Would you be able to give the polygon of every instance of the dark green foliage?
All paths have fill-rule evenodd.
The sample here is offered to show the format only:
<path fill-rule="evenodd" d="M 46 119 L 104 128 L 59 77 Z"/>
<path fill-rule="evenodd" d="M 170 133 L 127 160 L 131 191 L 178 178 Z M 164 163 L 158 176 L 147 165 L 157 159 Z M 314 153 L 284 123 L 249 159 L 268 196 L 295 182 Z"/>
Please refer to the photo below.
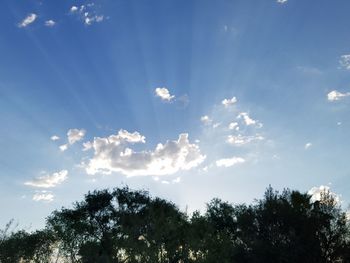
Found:
<path fill-rule="evenodd" d="M 159 198 L 152 198 L 146 191 L 132 191 L 127 187 L 110 191 L 106 190 L 89 192 L 82 202 L 75 203 L 72 208 L 55 211 L 48 217 L 46 229 L 30 233 L 23 231 L 9 231 L 11 223 L 0 234 L 0 263 L 33 262 L 54 262 L 58 259 L 68 262 L 100 263 L 189 263 L 196 262 L 200 263 L 289 262 L 325 263 L 330 262 L 350 262 L 350 240 L 349 224 L 344 213 L 330 193 L 324 192 L 319 201 L 311 202 L 311 196 L 295 191 L 285 190 L 280 194 L 269 187 L 266 191 L 264 197 L 251 205 L 235 205 L 215 199 L 209 203 L 204 214 L 196 212 L 190 217 L 183 213 L 172 203 Z"/>

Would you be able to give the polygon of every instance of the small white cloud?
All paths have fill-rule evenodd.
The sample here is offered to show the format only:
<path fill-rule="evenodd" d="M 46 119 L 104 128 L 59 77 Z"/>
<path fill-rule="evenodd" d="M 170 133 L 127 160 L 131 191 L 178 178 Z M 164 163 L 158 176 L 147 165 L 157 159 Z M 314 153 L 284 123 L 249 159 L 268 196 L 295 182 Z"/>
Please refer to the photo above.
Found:
<path fill-rule="evenodd" d="M 334 90 L 332 91 L 327 94 L 327 97 L 328 101 L 338 101 L 346 97 L 350 96 L 350 92 L 342 93 L 338 91 Z"/>
<path fill-rule="evenodd" d="M 240 146 L 247 144 L 254 141 L 259 141 L 264 139 L 265 138 L 260 135 L 247 136 L 239 135 L 229 135 L 227 138 L 226 142 L 233 145 Z"/>
<path fill-rule="evenodd" d="M 343 68 L 347 70 L 350 70 L 350 54 L 346 54 L 341 56 L 339 61 L 341 68 Z"/>
<path fill-rule="evenodd" d="M 284 4 L 288 2 L 288 0 L 277 0 L 277 3 L 282 4 Z"/>
<path fill-rule="evenodd" d="M 212 127 L 215 129 L 219 127 L 221 124 L 222 123 L 214 123 Z"/>
<path fill-rule="evenodd" d="M 70 129 L 69 131 L 68 129 L 67 135 L 69 144 L 71 145 L 83 139 L 86 133 L 87 132 L 83 129 Z"/>
<path fill-rule="evenodd" d="M 311 202 L 320 201 L 322 201 L 322 197 L 327 196 L 328 196 L 334 199 L 334 201 L 338 204 L 340 204 L 340 196 L 330 191 L 330 187 L 328 186 L 320 185 L 322 186 L 311 188 L 308 192 L 309 195 L 311 195 Z"/>
<path fill-rule="evenodd" d="M 54 135 L 49 138 L 53 141 L 56 141 L 60 139 L 60 137 L 56 135 Z"/>
<path fill-rule="evenodd" d="M 37 201 L 52 202 L 54 200 L 54 196 L 51 192 L 45 191 L 39 191 L 41 192 L 37 192 L 33 195 L 32 199 L 35 201 Z"/>
<path fill-rule="evenodd" d="M 206 115 L 204 116 L 202 116 L 200 120 L 201 120 L 201 122 L 205 125 L 210 125 L 212 123 L 212 119 L 210 119 L 210 117 Z"/>
<path fill-rule="evenodd" d="M 170 93 L 168 89 L 164 87 L 162 88 L 159 87 L 155 89 L 155 92 L 156 96 L 161 98 L 161 100 L 170 102 L 171 101 L 175 98 L 175 96 L 170 94 Z"/>
<path fill-rule="evenodd" d="M 221 167 L 229 167 L 233 166 L 237 164 L 240 164 L 245 162 L 245 159 L 244 159 L 240 157 L 231 157 L 233 158 L 229 158 L 221 159 L 216 161 L 216 166 Z"/>
<path fill-rule="evenodd" d="M 45 26 L 50 27 L 52 27 L 56 25 L 56 22 L 53 20 L 49 20 L 45 21 Z"/>
<path fill-rule="evenodd" d="M 89 140 L 88 142 L 84 142 L 83 145 L 83 151 L 87 151 L 93 148 L 91 147 L 93 146 L 91 142 Z"/>
<path fill-rule="evenodd" d="M 94 22 L 98 23 L 103 21 L 104 20 L 104 16 L 103 15 L 99 15 L 89 16 L 89 13 L 87 12 L 86 11 L 85 16 L 84 22 L 86 25 L 90 25 L 94 23 Z"/>
<path fill-rule="evenodd" d="M 26 27 L 31 24 L 37 19 L 37 15 L 34 13 L 29 14 L 26 18 L 25 16 L 24 20 L 20 23 L 18 25 L 18 27 L 23 28 L 21 27 Z"/>
<path fill-rule="evenodd" d="M 173 178 L 172 183 L 176 184 L 174 183 L 180 183 L 181 181 L 181 177 L 178 177 L 174 179 Z"/>
<path fill-rule="evenodd" d="M 170 184 L 170 182 L 165 180 L 161 181 L 162 184 Z"/>
<path fill-rule="evenodd" d="M 94 138 L 93 144 L 94 155 L 85 166 L 88 174 L 93 174 L 100 173 L 109 174 L 113 172 L 119 172 L 128 176 L 139 176 L 144 175 L 157 176 L 173 174 L 181 170 L 189 170 L 197 166 L 204 161 L 206 157 L 200 153 L 198 145 L 189 143 L 188 134 L 180 134 L 178 140 L 174 141 L 168 141 L 164 144 L 159 143 L 153 151 L 134 151 L 127 146 L 133 143 L 144 143 L 146 138 L 137 132 L 129 133 L 122 129 L 117 135 L 113 135 L 105 138 Z"/>
<path fill-rule="evenodd" d="M 237 122 L 233 122 L 229 124 L 229 129 L 232 130 L 237 128 L 238 127 L 238 123 Z"/>
<path fill-rule="evenodd" d="M 242 112 L 236 117 L 239 119 L 243 119 L 244 122 L 247 126 L 256 124 L 257 122 L 258 121 L 254 120 L 251 118 L 250 117 L 247 112 Z"/>
<path fill-rule="evenodd" d="M 338 127 L 339 126 L 342 125 L 342 122 L 337 122 Z"/>
<path fill-rule="evenodd" d="M 23 184 L 30 186 L 41 188 L 51 188 L 55 187 L 60 184 L 64 182 L 68 177 L 68 171 L 66 170 L 61 170 L 63 171 L 56 172 L 51 175 L 43 175 L 33 179 L 34 180 L 26 182 Z"/>
<path fill-rule="evenodd" d="M 65 151 L 68 149 L 68 144 L 64 144 L 60 146 L 59 147 L 60 151 L 64 152 Z"/>
<path fill-rule="evenodd" d="M 223 106 L 228 107 L 236 103 L 237 101 L 236 97 L 232 97 L 231 99 L 225 99 L 222 101 L 222 105 L 225 105 Z"/>
<path fill-rule="evenodd" d="M 73 13 L 74 13 L 78 11 L 78 7 L 77 6 L 73 6 L 70 8 L 70 12 Z"/>
<path fill-rule="evenodd" d="M 305 150 L 309 149 L 312 145 L 313 144 L 309 142 L 305 144 L 304 148 Z"/>

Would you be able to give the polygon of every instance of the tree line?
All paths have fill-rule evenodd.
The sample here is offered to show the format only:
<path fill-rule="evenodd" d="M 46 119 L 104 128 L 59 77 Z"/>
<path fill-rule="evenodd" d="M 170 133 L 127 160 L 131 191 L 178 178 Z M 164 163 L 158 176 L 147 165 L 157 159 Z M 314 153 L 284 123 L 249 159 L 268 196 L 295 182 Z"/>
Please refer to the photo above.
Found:
<path fill-rule="evenodd" d="M 320 200 L 314 202 L 308 194 L 297 191 L 285 190 L 280 193 L 269 187 L 262 198 L 249 205 L 245 204 L 234 205 L 219 199 L 214 199 L 208 203 L 204 213 L 195 212 L 190 215 L 182 211 L 173 203 L 157 197 L 153 197 L 145 190 L 133 190 L 126 187 L 112 190 L 96 190 L 85 195 L 84 200 L 73 204 L 71 208 L 64 208 L 55 211 L 47 218 L 45 228 L 31 232 L 20 230 L 11 230 L 11 222 L 0 231 L 0 263 L 28 262 L 117 263 L 195 263 L 292 262 L 320 263 L 325 262 L 350 262 L 350 238 L 349 223 L 345 213 L 331 194 L 325 190 L 321 195 Z"/>

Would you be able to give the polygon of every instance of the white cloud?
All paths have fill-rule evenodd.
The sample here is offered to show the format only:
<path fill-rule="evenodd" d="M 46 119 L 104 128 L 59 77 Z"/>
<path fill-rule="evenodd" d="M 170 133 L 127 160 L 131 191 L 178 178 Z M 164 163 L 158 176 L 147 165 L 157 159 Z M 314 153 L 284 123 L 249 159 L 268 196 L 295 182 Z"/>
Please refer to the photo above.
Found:
<path fill-rule="evenodd" d="M 41 192 L 37 192 L 34 194 L 32 199 L 35 201 L 41 201 L 48 202 L 52 202 L 54 198 L 54 196 L 51 192 L 45 191 L 39 191 Z"/>
<path fill-rule="evenodd" d="M 93 148 L 91 147 L 93 146 L 91 142 L 84 142 L 83 145 L 83 151 L 87 151 Z"/>
<path fill-rule="evenodd" d="M 51 188 L 55 187 L 60 184 L 64 182 L 68 177 L 68 171 L 66 170 L 61 170 L 63 171 L 56 172 L 51 175 L 43 175 L 33 179 L 34 180 L 26 182 L 23 184 L 30 186 L 41 188 Z"/>
<path fill-rule="evenodd" d="M 306 151 L 308 149 L 312 146 L 312 145 L 313 144 L 309 142 L 307 143 L 306 143 L 304 147 Z"/>
<path fill-rule="evenodd" d="M 45 21 L 45 26 L 50 27 L 52 27 L 56 25 L 56 22 L 53 20 L 49 20 Z"/>
<path fill-rule="evenodd" d="M 277 3 L 284 4 L 288 2 L 288 0 L 277 0 Z"/>
<path fill-rule="evenodd" d="M 214 123 L 212 127 L 215 129 L 219 127 L 221 124 L 222 123 Z"/>
<path fill-rule="evenodd" d="M 129 133 L 122 129 L 118 134 L 103 138 L 94 138 L 93 144 L 94 155 L 85 166 L 87 173 L 90 174 L 103 173 L 108 174 L 114 172 L 119 172 L 125 175 L 130 176 L 152 175 L 157 176 L 173 174 L 181 170 L 188 170 L 197 166 L 207 157 L 202 155 L 197 144 L 191 144 L 188 139 L 188 134 L 180 134 L 178 140 L 174 141 L 168 141 L 164 144 L 159 143 L 153 151 L 135 151 L 128 147 L 130 143 L 144 143 L 146 138 L 137 132 Z"/>
<path fill-rule="evenodd" d="M 174 179 L 173 178 L 172 183 L 180 183 L 181 181 L 181 177 L 178 177 Z"/>
<path fill-rule="evenodd" d="M 246 160 L 240 157 L 231 157 L 233 158 L 229 158 L 221 159 L 216 161 L 216 165 L 219 167 L 229 167 L 233 166 L 237 164 L 244 163 L 245 161 Z"/>
<path fill-rule="evenodd" d="M 96 10 L 95 6 L 92 2 L 91 4 L 83 5 L 79 6 L 81 7 L 76 6 L 72 6 L 70 9 L 70 13 L 75 14 L 81 20 L 85 23 L 84 24 L 89 26 L 93 24 L 94 23 L 98 23 L 104 21 L 105 17 L 104 15 L 100 14 L 97 13 Z"/>
<path fill-rule="evenodd" d="M 175 96 L 170 94 L 169 90 L 166 88 L 165 87 L 161 88 L 160 89 L 159 87 L 155 89 L 155 93 L 157 97 L 160 97 L 163 101 L 167 101 L 169 102 L 175 98 Z"/>
<path fill-rule="evenodd" d="M 56 141 L 60 139 L 60 137 L 56 135 L 54 135 L 49 138 L 53 141 Z"/>
<path fill-rule="evenodd" d="M 257 121 L 252 119 L 247 112 L 242 112 L 238 114 L 237 118 L 239 119 L 243 119 L 244 122 L 247 126 L 256 124 L 257 122 Z"/>
<path fill-rule="evenodd" d="M 237 101 L 236 97 L 232 97 L 231 99 L 225 99 L 222 101 L 222 105 L 225 105 L 223 106 L 228 107 L 236 103 Z"/>
<path fill-rule="evenodd" d="M 84 22 L 86 25 L 90 25 L 95 22 L 97 22 L 98 23 L 103 21 L 104 20 L 104 16 L 102 15 L 95 15 L 91 16 L 87 11 L 84 15 L 85 16 L 84 21 Z"/>
<path fill-rule="evenodd" d="M 236 131 L 238 127 L 239 130 L 238 123 L 237 122 L 233 122 L 229 124 L 229 129 L 231 130 L 235 129 Z"/>
<path fill-rule="evenodd" d="M 350 70 L 350 54 L 344 54 L 346 55 L 342 55 L 340 58 L 339 62 L 341 67 L 347 70 Z"/>
<path fill-rule="evenodd" d="M 63 152 L 67 150 L 68 148 L 68 144 L 64 144 L 60 146 L 59 145 L 59 149 Z"/>
<path fill-rule="evenodd" d="M 330 191 L 330 187 L 328 186 L 320 185 L 322 186 L 311 188 L 308 192 L 309 195 L 311 195 L 311 202 L 320 201 L 321 201 L 323 196 L 328 195 L 332 198 L 333 198 L 336 203 L 339 204 L 340 204 L 340 196 Z"/>
<path fill-rule="evenodd" d="M 22 22 L 18 24 L 18 27 L 23 28 L 21 27 L 25 27 L 31 24 L 37 19 L 37 15 L 34 13 L 29 14 L 27 17 L 26 16 Z"/>
<path fill-rule="evenodd" d="M 337 101 L 343 99 L 345 97 L 346 97 L 350 96 L 350 92 L 342 93 L 338 91 L 334 90 L 330 92 L 327 95 L 327 99 L 330 101 Z"/>
<path fill-rule="evenodd" d="M 200 120 L 201 120 L 202 123 L 206 125 L 210 125 L 212 123 L 212 119 L 208 118 L 210 117 L 206 115 L 204 116 L 202 116 Z"/>
<path fill-rule="evenodd" d="M 86 133 L 87 132 L 83 129 L 69 129 L 67 133 L 68 141 L 70 145 L 74 144 L 74 143 L 79 141 L 83 139 Z"/>
<path fill-rule="evenodd" d="M 73 13 L 78 11 L 78 7 L 77 6 L 73 6 L 70 8 L 70 12 Z"/>
<path fill-rule="evenodd" d="M 226 142 L 233 145 L 239 146 L 247 144 L 254 141 L 259 141 L 264 139 L 262 136 L 257 134 L 257 135 L 248 136 L 238 135 L 229 135 L 227 138 Z"/>

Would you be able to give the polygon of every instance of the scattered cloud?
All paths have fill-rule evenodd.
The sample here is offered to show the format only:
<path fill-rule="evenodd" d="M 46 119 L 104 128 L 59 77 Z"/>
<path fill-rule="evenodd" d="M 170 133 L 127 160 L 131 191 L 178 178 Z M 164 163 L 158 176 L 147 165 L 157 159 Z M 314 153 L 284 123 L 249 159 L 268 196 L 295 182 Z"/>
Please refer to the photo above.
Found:
<path fill-rule="evenodd" d="M 233 122 L 229 124 L 229 129 L 232 130 L 239 130 L 239 127 L 237 122 Z"/>
<path fill-rule="evenodd" d="M 249 117 L 248 113 L 244 112 L 242 112 L 236 117 L 239 119 L 243 119 L 244 122 L 247 126 L 256 124 L 257 122 L 258 121 L 254 120 L 253 119 Z"/>
<path fill-rule="evenodd" d="M 312 146 L 312 143 L 309 142 L 305 144 L 304 149 L 307 150 Z"/>
<path fill-rule="evenodd" d="M 320 185 L 322 186 L 311 188 L 308 192 L 309 195 L 311 195 L 311 202 L 320 201 L 321 201 L 323 196 L 328 195 L 332 198 L 333 198 L 336 203 L 339 204 L 340 204 L 340 196 L 335 193 L 330 191 L 330 187 L 328 186 Z"/>
<path fill-rule="evenodd" d="M 52 27 L 56 25 L 56 22 L 53 20 L 49 20 L 45 21 L 45 26 L 50 27 Z"/>
<path fill-rule="evenodd" d="M 338 101 L 346 97 L 350 96 L 350 92 L 342 93 L 336 90 L 334 90 L 330 92 L 327 95 L 328 102 L 329 101 Z"/>
<path fill-rule="evenodd" d="M 210 125 L 212 123 L 212 119 L 210 119 L 208 115 L 204 115 L 206 116 L 202 116 L 200 120 L 201 120 L 201 122 L 205 125 Z"/>
<path fill-rule="evenodd" d="M 60 151 L 64 152 L 65 151 L 68 149 L 68 144 L 64 144 L 60 146 L 59 147 Z"/>
<path fill-rule="evenodd" d="M 30 181 L 23 183 L 26 185 L 34 187 L 43 188 L 51 188 L 55 187 L 60 184 L 64 182 L 68 177 L 68 171 L 66 170 L 61 170 L 63 171 L 56 172 L 50 175 L 47 175 L 47 174 L 37 177 Z"/>
<path fill-rule="evenodd" d="M 83 139 L 86 133 L 86 130 L 82 129 L 69 129 L 67 133 L 68 141 L 70 145 L 71 145 Z"/>
<path fill-rule="evenodd" d="M 47 191 L 39 191 L 35 193 L 32 198 L 34 201 L 38 201 L 51 202 L 54 200 L 54 196 L 51 192 Z"/>
<path fill-rule="evenodd" d="M 221 159 L 216 161 L 216 166 L 221 167 L 229 167 L 233 166 L 237 164 L 244 163 L 245 161 L 246 160 L 240 157 L 231 157 L 233 158 L 229 158 Z"/>
<path fill-rule="evenodd" d="M 70 8 L 70 12 L 73 13 L 74 13 L 78 11 L 78 7 L 77 6 L 73 6 Z"/>
<path fill-rule="evenodd" d="M 181 181 L 181 177 L 178 177 L 174 179 L 173 178 L 172 183 L 180 183 Z"/>
<path fill-rule="evenodd" d="M 53 141 L 56 141 L 60 139 L 60 137 L 56 135 L 54 135 L 49 138 Z"/>
<path fill-rule="evenodd" d="M 239 146 L 241 146 L 249 143 L 255 141 L 260 141 L 264 139 L 265 138 L 258 134 L 257 135 L 245 136 L 238 134 L 240 135 L 229 135 L 227 138 L 226 142 L 232 145 Z"/>
<path fill-rule="evenodd" d="M 284 4 L 288 2 L 288 0 L 277 0 L 277 3 L 282 4 Z"/>
<path fill-rule="evenodd" d="M 350 70 L 350 54 L 344 54 L 346 55 L 342 55 L 340 58 L 339 63 L 342 69 L 343 68 L 347 70 Z"/>
<path fill-rule="evenodd" d="M 35 22 L 36 18 L 37 20 L 37 15 L 34 13 L 29 14 L 27 17 L 24 18 L 22 22 L 18 24 L 18 28 L 19 27 L 21 28 L 26 27 L 34 22 Z"/>
<path fill-rule="evenodd" d="M 225 105 L 223 106 L 228 107 L 236 103 L 237 101 L 236 97 L 232 97 L 231 99 L 226 99 L 222 100 L 222 105 Z"/>
<path fill-rule="evenodd" d="M 93 157 L 84 165 L 88 174 L 93 174 L 100 173 L 109 174 L 113 172 L 119 172 L 128 176 L 137 176 L 146 175 L 157 176 L 173 174 L 181 170 L 188 170 L 194 168 L 204 161 L 206 156 L 201 154 L 199 147 L 195 144 L 191 144 L 188 139 L 188 134 L 180 134 L 178 140 L 172 141 L 168 141 L 164 144 L 159 143 L 153 151 L 135 151 L 129 148 L 130 144 L 139 143 L 145 143 L 145 137 L 136 132 L 130 133 L 124 130 L 120 130 L 117 135 L 113 135 L 103 138 L 96 137 L 92 143 L 92 149 L 95 151 Z"/>
<path fill-rule="evenodd" d="M 171 101 L 175 98 L 175 96 L 170 94 L 169 90 L 168 89 L 164 87 L 162 88 L 159 87 L 155 89 L 155 94 L 156 96 L 161 98 L 161 100 L 170 102 Z"/>
<path fill-rule="evenodd" d="M 79 19 L 83 21 L 85 25 L 91 26 L 93 23 L 97 23 L 101 22 L 105 20 L 105 16 L 101 14 L 98 14 L 96 11 L 95 5 L 92 3 L 90 3 L 90 4 L 78 6 L 72 6 L 70 9 L 70 13 L 75 15 L 79 17 Z"/>

